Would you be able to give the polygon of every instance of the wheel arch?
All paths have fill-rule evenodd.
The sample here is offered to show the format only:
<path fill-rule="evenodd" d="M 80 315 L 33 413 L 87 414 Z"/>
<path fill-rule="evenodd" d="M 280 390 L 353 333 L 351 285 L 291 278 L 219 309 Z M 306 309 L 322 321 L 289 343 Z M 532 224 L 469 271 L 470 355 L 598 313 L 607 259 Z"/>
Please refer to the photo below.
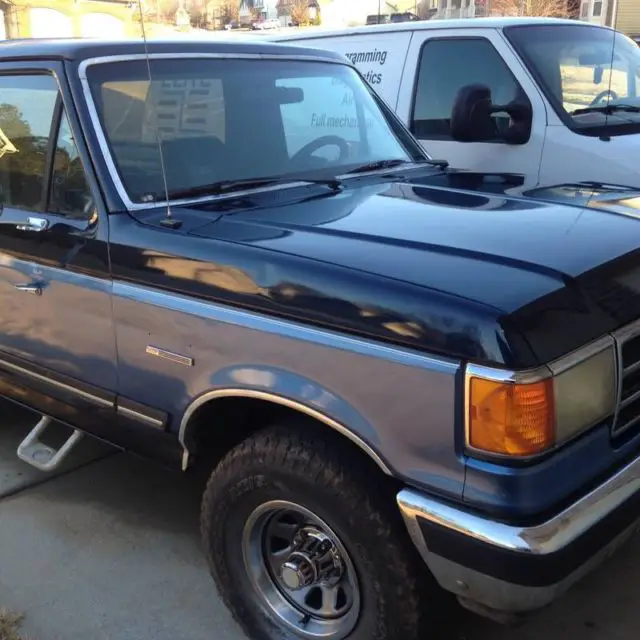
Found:
<path fill-rule="evenodd" d="M 373 445 L 361 435 L 363 424 L 368 436 L 375 435 L 373 428 L 357 413 L 360 430 L 357 431 L 349 424 L 313 405 L 311 401 L 293 397 L 274 391 L 268 391 L 263 389 L 235 386 L 216 388 L 205 392 L 192 401 L 184 413 L 179 428 L 179 440 L 183 449 L 182 468 L 185 472 L 190 466 L 196 443 L 209 418 L 217 415 L 222 403 L 231 404 L 236 409 L 247 408 L 250 404 L 254 409 L 260 409 L 260 414 L 265 416 L 286 414 L 302 416 L 330 429 L 356 446 L 387 475 L 392 475 L 391 469 Z M 249 435 L 259 430 L 260 425 L 256 424 L 240 430 L 236 438 L 232 439 L 232 444 L 223 447 L 227 450 Z M 354 414 L 350 406 L 348 413 Z"/>

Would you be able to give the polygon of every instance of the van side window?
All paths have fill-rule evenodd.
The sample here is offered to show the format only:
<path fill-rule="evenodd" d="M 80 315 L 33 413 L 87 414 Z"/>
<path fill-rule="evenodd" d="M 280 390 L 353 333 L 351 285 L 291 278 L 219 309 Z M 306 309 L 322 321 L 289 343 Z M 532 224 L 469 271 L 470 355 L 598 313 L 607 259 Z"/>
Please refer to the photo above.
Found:
<path fill-rule="evenodd" d="M 491 90 L 493 104 L 507 104 L 515 99 L 526 100 L 524 92 L 500 55 L 486 38 L 450 38 L 428 40 L 423 47 L 420 57 L 416 90 L 410 129 L 418 139 L 447 140 L 451 139 L 450 128 L 451 111 L 458 91 L 465 85 L 474 84 L 486 84 Z M 509 116 L 505 113 L 493 116 L 499 132 L 509 127 Z"/>

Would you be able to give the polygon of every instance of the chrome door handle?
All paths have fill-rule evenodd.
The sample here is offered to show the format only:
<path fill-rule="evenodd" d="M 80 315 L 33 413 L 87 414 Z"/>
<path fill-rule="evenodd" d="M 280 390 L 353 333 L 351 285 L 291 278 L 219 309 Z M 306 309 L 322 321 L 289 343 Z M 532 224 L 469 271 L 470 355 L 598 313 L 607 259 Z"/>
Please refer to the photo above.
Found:
<path fill-rule="evenodd" d="M 42 295 L 42 289 L 40 285 L 34 284 L 26 284 L 24 285 L 15 285 L 16 289 L 23 292 L 38 296 Z"/>
<path fill-rule="evenodd" d="M 40 232 L 46 230 L 48 226 L 48 222 L 47 219 L 40 218 L 34 217 L 28 217 L 26 224 L 18 224 L 17 229 L 21 231 L 27 231 Z"/>

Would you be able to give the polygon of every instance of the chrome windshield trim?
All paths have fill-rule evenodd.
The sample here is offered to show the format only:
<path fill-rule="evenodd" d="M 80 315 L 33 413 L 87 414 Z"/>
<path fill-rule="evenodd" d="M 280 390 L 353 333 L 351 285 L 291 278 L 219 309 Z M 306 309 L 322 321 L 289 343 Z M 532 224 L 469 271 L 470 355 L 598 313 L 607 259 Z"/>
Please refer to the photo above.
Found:
<path fill-rule="evenodd" d="M 402 489 L 397 496 L 398 504 L 415 544 L 424 552 L 429 553 L 426 542 L 417 524 L 417 519 L 422 518 L 443 527 L 492 546 L 519 553 L 535 555 L 548 555 L 559 551 L 580 537 L 629 499 L 640 490 L 640 456 L 608 480 L 552 518 L 536 526 L 516 526 L 494 521 L 435 500 L 428 496 L 410 489 Z"/>
<path fill-rule="evenodd" d="M 180 206 L 214 201 L 232 197 L 238 197 L 256 192 L 277 191 L 302 186 L 309 183 L 303 182 L 294 182 L 234 192 L 230 194 L 202 196 L 197 198 L 188 198 L 176 200 L 159 200 L 149 203 L 136 203 L 131 200 L 118 172 L 115 162 L 109 148 L 105 132 L 102 126 L 88 79 L 87 70 L 90 66 L 134 60 L 181 59 L 228 59 L 281 60 L 314 62 L 339 65 L 352 68 L 348 61 L 311 55 L 245 54 L 191 53 L 187 54 L 163 53 L 152 53 L 148 55 L 142 54 L 103 56 L 86 59 L 79 64 L 78 73 L 85 102 L 101 151 L 117 193 L 128 211 L 138 211 L 171 206 Z"/>

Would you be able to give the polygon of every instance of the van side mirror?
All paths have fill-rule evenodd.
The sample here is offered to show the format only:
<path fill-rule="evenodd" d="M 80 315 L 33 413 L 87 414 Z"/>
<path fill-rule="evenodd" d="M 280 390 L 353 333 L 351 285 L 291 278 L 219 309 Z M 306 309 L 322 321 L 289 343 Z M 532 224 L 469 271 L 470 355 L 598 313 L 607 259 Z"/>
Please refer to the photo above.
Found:
<path fill-rule="evenodd" d="M 450 122 L 450 130 L 453 139 L 459 142 L 479 142 L 500 141 L 514 145 L 525 144 L 530 138 L 532 119 L 532 109 L 528 103 L 514 101 L 506 105 L 493 105 L 490 88 L 486 85 L 474 84 L 462 87 L 459 91 L 453 105 Z M 500 132 L 492 115 L 506 112 L 510 118 L 509 128 Z"/>

